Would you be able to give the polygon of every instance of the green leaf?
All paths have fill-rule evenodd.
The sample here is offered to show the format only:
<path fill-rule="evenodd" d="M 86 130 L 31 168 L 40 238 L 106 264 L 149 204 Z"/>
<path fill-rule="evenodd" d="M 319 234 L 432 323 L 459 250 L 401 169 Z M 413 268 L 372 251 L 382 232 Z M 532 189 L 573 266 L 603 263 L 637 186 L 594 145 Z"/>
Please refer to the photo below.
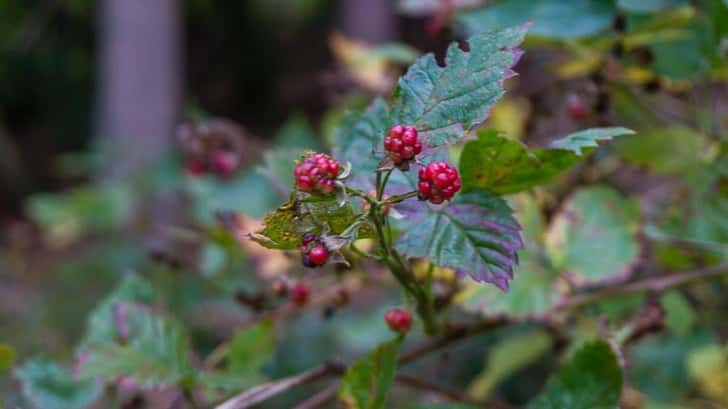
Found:
<path fill-rule="evenodd" d="M 441 403 L 439 404 L 421 404 L 407 405 L 401 409 L 478 409 L 478 407 L 469 405 L 448 403 Z"/>
<path fill-rule="evenodd" d="M 570 275 L 571 279 L 579 284 L 599 282 L 629 275 L 639 256 L 640 248 L 637 238 L 640 223 L 639 206 L 636 200 L 622 198 L 618 192 L 606 186 L 596 186 L 579 190 L 566 201 L 549 226 L 545 242 L 548 254 L 555 268 Z"/>
<path fill-rule="evenodd" d="M 271 320 L 264 320 L 257 324 L 236 332 L 231 342 L 227 355 L 227 366 L 225 370 L 202 373 L 199 378 L 199 383 L 211 393 L 216 394 L 222 392 L 222 396 L 258 385 L 267 379 L 261 372 L 263 365 L 271 361 L 276 350 L 275 331 Z"/>
<path fill-rule="evenodd" d="M 194 376 L 194 370 L 190 362 L 191 354 L 189 341 L 180 324 L 173 320 L 165 318 L 150 311 L 147 307 L 133 304 L 124 304 L 122 312 L 117 312 L 115 321 L 120 329 L 119 342 L 112 342 L 93 344 L 87 349 L 88 355 L 80 370 L 79 376 L 83 379 L 101 378 L 111 380 L 123 375 L 131 377 L 143 387 L 167 386 L 189 383 Z"/>
<path fill-rule="evenodd" d="M 21 384 L 24 397 L 36 407 L 40 409 L 85 409 L 99 399 L 103 391 L 101 384 L 92 380 L 80 381 L 74 380 L 72 373 L 53 362 L 42 359 L 33 359 L 28 361 L 21 367 L 15 370 L 15 375 Z"/>
<path fill-rule="evenodd" d="M 468 38 L 469 51 L 464 51 L 454 42 L 448 49 L 444 67 L 439 66 L 433 54 L 428 54 L 418 59 L 399 80 L 398 86 L 394 93 L 391 115 L 392 123 L 415 125 L 427 146 L 433 147 L 457 141 L 474 127 L 486 119 L 492 107 L 504 94 L 503 81 L 516 74 L 510 69 L 518 60 L 522 52 L 518 47 L 526 33 L 527 25 L 518 27 L 478 34 Z"/>
<path fill-rule="evenodd" d="M 363 113 L 351 113 L 345 116 L 336 133 L 336 142 L 333 154 L 336 159 L 343 162 L 348 162 L 352 164 L 352 173 L 349 179 L 353 185 L 366 189 L 374 187 L 369 181 L 374 170 L 378 167 L 381 158 L 372 153 L 376 150 L 381 150 L 385 133 L 387 132 L 389 125 L 389 107 L 383 99 L 377 97 Z"/>
<path fill-rule="evenodd" d="M 364 54 L 361 58 L 366 62 L 373 60 L 379 60 L 381 59 L 390 62 L 401 64 L 411 64 L 418 58 L 419 54 L 418 50 L 404 43 L 387 43 L 375 47 Z"/>
<path fill-rule="evenodd" d="M 196 218 L 203 223 L 214 223 L 216 212 L 233 211 L 239 211 L 256 218 L 263 217 L 267 211 L 281 201 L 281 192 L 271 188 L 271 181 L 256 168 L 242 173 L 233 180 L 223 181 L 208 177 L 195 178 L 188 181 L 187 188 L 194 197 Z M 290 190 L 286 188 L 286 196 Z"/>
<path fill-rule="evenodd" d="M 728 404 L 728 375 L 728 349 L 715 345 L 708 345 L 690 353 L 687 360 L 690 376 L 695 381 L 704 395 L 714 401 L 724 405 Z"/>
<path fill-rule="evenodd" d="M 57 194 L 40 194 L 32 196 L 27 203 L 27 211 L 32 219 L 41 226 L 53 242 L 63 243 L 77 239 L 82 235 L 94 232 L 109 232 L 125 224 L 131 212 L 133 194 L 127 185 L 118 183 L 106 186 L 101 186 L 88 185 Z"/>
<path fill-rule="evenodd" d="M 483 286 L 476 283 L 468 283 L 462 291 L 456 295 L 455 301 L 467 311 L 477 312 L 486 316 L 496 316 L 504 314 L 514 317 L 528 317 L 544 313 L 553 307 L 556 303 L 565 293 L 565 289 L 559 285 L 559 272 L 551 267 L 544 254 L 542 244 L 544 225 L 538 204 L 533 198 L 521 195 L 514 198 L 515 206 L 517 210 L 517 218 L 523 225 L 523 240 L 526 247 L 517 253 L 520 263 L 515 269 L 515 274 L 517 278 L 510 283 L 509 291 L 505 294 L 490 286 Z"/>
<path fill-rule="evenodd" d="M 663 403 L 674 402 L 689 395 L 692 389 L 687 366 L 689 357 L 692 352 L 708 346 L 717 344 L 715 338 L 708 330 L 700 329 L 694 329 L 683 335 L 664 334 L 659 336 L 646 338 L 633 347 L 629 354 L 630 364 L 628 371 L 629 383 L 638 390 L 652 399 Z"/>
<path fill-rule="evenodd" d="M 614 352 L 608 343 L 600 340 L 587 343 L 577 350 L 572 358 L 563 366 L 544 392 L 529 405 L 528 409 L 612 409 L 617 407 L 621 395 L 622 383 L 622 372 Z"/>
<path fill-rule="evenodd" d="M 264 320 L 258 324 L 239 331 L 235 335 L 232 340 L 228 354 L 228 368 L 231 373 L 240 374 L 259 373 L 263 365 L 272 360 L 276 349 L 275 334 L 272 321 L 268 320 Z"/>
<path fill-rule="evenodd" d="M 115 323 L 114 310 L 116 306 L 125 303 L 133 303 L 148 304 L 152 302 L 154 297 L 154 290 L 150 283 L 145 280 L 135 273 L 130 273 L 125 275 L 114 291 L 107 295 L 105 299 L 101 301 L 89 316 L 88 320 L 86 333 L 79 346 L 79 351 L 82 351 L 93 344 L 104 344 L 112 342 L 118 339 L 119 333 Z"/>
<path fill-rule="evenodd" d="M 317 140 L 316 134 L 305 116 L 298 114 L 289 119 L 278 132 L 275 143 L 278 148 L 283 149 L 306 149 L 317 150 L 321 148 L 320 144 Z"/>
<path fill-rule="evenodd" d="M 609 127 L 605 128 L 593 128 L 580 131 L 571 134 L 550 144 L 551 148 L 564 149 L 572 151 L 578 155 L 581 155 L 583 150 L 587 148 L 595 148 L 599 146 L 597 141 L 605 140 L 609 140 L 616 136 L 629 135 L 636 133 L 630 129 L 619 127 Z"/>
<path fill-rule="evenodd" d="M 720 152 L 714 163 L 697 170 L 689 179 L 690 195 L 672 206 L 666 208 L 664 214 L 665 218 L 657 230 L 663 230 L 655 235 L 653 230 L 652 238 L 658 239 L 662 236 L 668 238 L 672 236 L 681 240 L 688 240 L 721 256 L 728 254 L 725 250 L 728 239 L 728 201 L 724 198 L 728 197 L 728 156 L 724 152 Z"/>
<path fill-rule="evenodd" d="M 356 218 L 352 205 L 348 203 L 341 206 L 336 197 L 315 198 L 314 201 L 304 201 L 297 199 L 282 205 L 272 212 L 268 213 L 263 220 L 263 228 L 251 235 L 251 239 L 268 248 L 275 249 L 289 250 L 298 249 L 301 244 L 301 238 L 304 233 L 310 232 L 320 234 L 324 223 L 328 225 L 332 234 L 338 234 L 344 231 Z M 373 238 L 373 233 L 368 224 L 364 224 L 358 231 L 358 238 Z"/>
<path fill-rule="evenodd" d="M 704 35 L 705 27 L 697 23 L 695 23 L 686 28 L 686 34 L 673 41 L 656 43 L 651 46 L 650 49 L 654 57 L 654 61 L 652 65 L 653 71 L 658 74 L 677 80 L 686 80 L 695 79 L 701 74 L 707 73 L 710 68 L 710 62 L 701 39 Z"/>
<path fill-rule="evenodd" d="M 391 385 L 394 379 L 396 369 L 397 355 L 402 339 L 398 338 L 381 344 L 366 356 L 358 360 L 346 371 L 339 389 L 339 397 L 348 409 L 379 409 L 383 408 Z"/>
<path fill-rule="evenodd" d="M 512 210 L 504 200 L 485 191 L 479 191 L 460 194 L 447 206 L 434 206 L 418 203 L 406 208 L 398 208 L 407 218 L 407 223 L 394 245 L 398 251 L 411 258 L 426 257 L 436 266 L 450 268 L 454 270 L 458 276 L 470 275 L 475 281 L 492 283 L 505 291 L 508 287 L 508 282 L 513 276 L 513 268 L 517 261 L 516 253 L 523 245 L 519 232 L 521 228 L 512 215 Z"/>
<path fill-rule="evenodd" d="M 499 382 L 530 364 L 551 349 L 552 341 L 548 334 L 540 330 L 535 330 L 509 337 L 501 341 L 489 350 L 485 370 L 475 378 L 468 388 L 468 394 L 475 399 L 486 399 Z"/>
<path fill-rule="evenodd" d="M 304 153 L 304 149 L 298 148 L 278 148 L 264 152 L 263 157 L 263 164 L 256 169 L 269 180 L 275 190 L 281 198 L 286 198 L 294 185 L 294 176 L 295 160 L 299 159 Z"/>
<path fill-rule="evenodd" d="M 665 310 L 665 317 L 664 321 L 667 328 L 679 335 L 685 335 L 691 330 L 696 321 L 695 313 L 690 304 L 678 290 L 673 290 L 666 293 L 661 296 L 661 304 Z"/>
<path fill-rule="evenodd" d="M 630 138 L 625 138 L 614 144 L 616 153 L 625 160 L 636 165 L 644 166 L 657 173 L 676 175 L 690 176 L 702 170 L 707 163 L 708 155 L 708 142 L 705 136 L 690 129 L 682 127 L 670 127 L 666 128 L 658 128 L 643 132 Z"/>
<path fill-rule="evenodd" d="M 617 3 L 618 7 L 623 10 L 636 13 L 643 13 L 654 12 L 670 8 L 682 6 L 688 4 L 687 0 L 618 0 Z"/>
<path fill-rule="evenodd" d="M 553 143 L 556 149 L 540 149 L 530 150 L 521 142 L 503 137 L 493 130 L 480 130 L 477 139 L 466 144 L 460 160 L 460 167 L 464 191 L 479 189 L 486 189 L 497 194 L 508 194 L 522 191 L 549 181 L 578 162 L 589 150 L 582 151 L 583 146 L 596 146 L 596 140 L 602 140 L 632 132 L 623 128 L 600 128 L 577 132 Z"/>
<path fill-rule="evenodd" d="M 611 22 L 616 10 L 611 0 L 583 0 L 576 2 L 566 2 L 562 0 L 505 0 L 475 11 L 462 13 L 458 18 L 458 22 L 470 33 L 518 25 L 530 20 L 534 22 L 530 32 L 535 35 L 550 38 L 567 39 L 594 35 L 610 27 Z"/>
<path fill-rule="evenodd" d="M 15 350 L 10 345 L 6 344 L 0 343 L 0 373 L 1 373 L 12 367 L 14 365 L 15 357 Z"/>

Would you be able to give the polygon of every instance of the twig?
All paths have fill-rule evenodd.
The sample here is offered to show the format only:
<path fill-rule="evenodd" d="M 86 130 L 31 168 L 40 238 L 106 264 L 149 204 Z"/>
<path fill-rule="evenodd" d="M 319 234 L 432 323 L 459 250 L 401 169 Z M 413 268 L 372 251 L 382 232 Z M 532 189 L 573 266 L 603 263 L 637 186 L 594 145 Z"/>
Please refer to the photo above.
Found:
<path fill-rule="evenodd" d="M 444 335 L 426 341 L 401 354 L 398 359 L 398 364 L 406 364 L 415 360 L 422 356 L 460 340 L 501 327 L 511 322 L 511 321 L 504 317 L 497 317 L 481 321 L 468 325 L 451 326 L 447 329 Z"/>
<path fill-rule="evenodd" d="M 313 295 L 307 306 L 309 307 L 326 303 L 336 299 L 340 295 L 342 291 L 354 292 L 362 285 L 361 280 L 355 279 L 350 279 L 343 282 L 325 288 Z M 243 322 L 236 327 L 236 331 L 250 327 L 267 319 L 274 320 L 281 320 L 292 314 L 301 310 L 301 307 L 286 303 L 274 309 L 257 315 Z M 230 342 L 223 342 L 214 349 L 208 356 L 205 362 L 206 368 L 212 368 L 218 365 L 225 357 L 229 348 Z"/>
<path fill-rule="evenodd" d="M 728 272 L 728 262 L 697 270 L 646 279 L 613 287 L 606 287 L 590 293 L 574 295 L 559 305 L 555 311 L 574 309 L 611 297 L 648 291 L 657 292 Z M 465 325 L 454 325 L 446 328 L 443 335 L 427 340 L 400 354 L 398 358 L 398 364 L 405 365 L 439 349 L 446 347 L 458 341 L 502 327 L 514 322 L 506 317 L 500 316 Z M 252 404 L 232 406 L 235 402 L 240 402 L 242 398 L 255 397 L 254 403 L 258 403 L 298 385 L 320 379 L 326 376 L 343 374 L 345 367 L 338 364 L 332 367 L 330 362 L 296 376 L 256 387 L 241 394 L 214 409 L 246 409 Z M 336 394 L 336 384 L 332 384 L 312 397 L 300 404 L 296 409 L 316 409 L 329 402 Z M 401 374 L 397 379 L 401 382 L 409 383 L 410 386 L 425 388 L 455 400 L 460 399 L 467 399 L 435 385 L 405 376 L 403 381 Z M 494 409 L 510 409 L 508 405 L 486 402 L 485 406 Z"/>
<path fill-rule="evenodd" d="M 660 293 L 670 288 L 685 285 L 700 280 L 728 272 L 728 263 L 723 263 L 696 270 L 655 277 L 648 278 L 637 281 L 616 286 L 605 287 L 585 294 L 581 294 L 573 295 L 557 306 L 557 310 L 575 309 L 607 298 L 643 292 L 651 292 Z"/>
<path fill-rule="evenodd" d="M 254 387 L 243 392 L 215 407 L 215 409 L 244 409 L 249 408 L 270 398 L 288 390 L 293 387 L 319 380 L 329 376 L 343 373 L 343 365 L 331 362 L 328 362 L 324 364 L 297 375 L 281 379 Z"/>
<path fill-rule="evenodd" d="M 292 409 L 318 409 L 331 402 L 336 396 L 337 391 L 339 386 L 338 382 L 334 382 L 306 400 L 297 405 Z"/>
<path fill-rule="evenodd" d="M 418 389 L 431 392 L 447 399 L 451 401 L 465 403 L 467 404 L 490 409 L 515 409 L 514 407 L 503 403 L 491 401 L 481 401 L 470 398 L 457 391 L 449 389 L 421 379 L 406 375 L 401 374 L 396 376 L 395 381 L 411 388 Z"/>

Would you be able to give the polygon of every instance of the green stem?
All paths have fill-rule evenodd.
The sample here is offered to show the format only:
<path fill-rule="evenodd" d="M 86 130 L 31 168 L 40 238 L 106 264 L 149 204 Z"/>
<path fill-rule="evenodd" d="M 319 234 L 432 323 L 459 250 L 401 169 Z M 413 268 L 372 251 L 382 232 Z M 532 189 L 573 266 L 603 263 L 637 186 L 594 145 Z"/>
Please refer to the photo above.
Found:
<path fill-rule="evenodd" d="M 417 281 L 415 276 L 401 257 L 392 247 L 389 229 L 385 232 L 385 226 L 389 227 L 385 216 L 382 212 L 382 205 L 397 203 L 417 195 L 416 191 L 394 196 L 382 201 L 383 192 L 393 169 L 388 169 L 382 176 L 382 171 L 376 171 L 376 188 L 377 196 L 375 205 L 371 207 L 368 215 L 374 224 L 382 256 L 382 260 L 405 291 L 416 303 L 417 312 L 423 321 L 426 334 L 431 335 L 437 334 L 439 329 L 437 318 L 431 298 L 430 282 L 428 281 L 424 286 Z"/>
<path fill-rule="evenodd" d="M 377 186 L 377 197 L 376 197 L 378 201 L 381 201 L 383 197 L 385 188 L 391 174 L 394 168 L 390 168 L 384 173 L 384 177 L 380 184 L 378 179 Z M 382 173 L 379 171 L 377 171 L 377 175 L 379 175 Z"/>
<path fill-rule="evenodd" d="M 352 196 L 360 197 L 361 198 L 368 202 L 370 206 L 374 206 L 377 205 L 377 201 L 373 199 L 368 195 L 364 192 L 358 189 L 346 186 L 345 188 L 347 193 Z"/>
<path fill-rule="evenodd" d="M 381 202 L 382 205 L 395 204 L 403 201 L 410 198 L 415 197 L 419 194 L 417 191 L 412 191 L 402 194 L 398 195 L 394 195 Z"/>
<path fill-rule="evenodd" d="M 439 331 L 439 326 L 434 308 L 434 303 L 431 302 L 431 298 L 428 294 L 430 293 L 430 288 L 419 284 L 416 280 L 413 273 L 408 269 L 401 258 L 396 252 L 392 252 L 389 257 L 385 261 L 395 277 L 401 282 L 409 283 L 409 294 L 416 300 L 417 306 L 417 312 L 422 320 L 424 325 L 425 333 L 429 335 L 436 335 Z"/>

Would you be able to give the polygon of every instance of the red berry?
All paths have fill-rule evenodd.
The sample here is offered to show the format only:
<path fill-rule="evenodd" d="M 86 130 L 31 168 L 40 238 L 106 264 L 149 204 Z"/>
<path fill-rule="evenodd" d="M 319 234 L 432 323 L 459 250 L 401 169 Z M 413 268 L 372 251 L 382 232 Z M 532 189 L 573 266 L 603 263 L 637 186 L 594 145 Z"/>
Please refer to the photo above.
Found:
<path fill-rule="evenodd" d="M 388 157 L 393 161 L 396 166 L 402 165 L 411 160 L 418 154 L 422 152 L 422 143 L 418 139 L 418 133 L 415 127 L 411 126 L 395 125 L 389 131 L 384 140 L 384 147 Z"/>
<path fill-rule="evenodd" d="M 394 308 L 387 311 L 384 318 L 387 324 L 392 331 L 398 332 L 402 334 L 409 332 L 412 324 L 412 317 L 411 313 L 407 310 L 398 308 Z"/>
<path fill-rule="evenodd" d="M 310 292 L 309 288 L 307 284 L 303 282 L 299 282 L 291 289 L 289 298 L 291 302 L 299 306 L 301 306 L 307 303 L 309 298 Z"/>
<path fill-rule="evenodd" d="M 338 162 L 328 155 L 321 153 L 311 153 L 304 158 L 294 169 L 294 175 L 297 187 L 301 190 L 310 193 L 326 195 L 330 194 L 334 191 L 336 178 L 339 174 L 341 168 Z"/>
<path fill-rule="evenodd" d="M 427 200 L 434 204 L 440 204 L 446 200 L 450 200 L 460 189 L 462 184 L 458 173 L 456 169 L 445 162 L 434 162 L 419 170 L 418 197 L 422 200 Z"/>
<path fill-rule="evenodd" d="M 328 257 L 328 251 L 326 247 L 322 245 L 320 245 L 311 249 L 308 254 L 310 263 L 316 266 L 323 265 L 326 261 Z"/>
<path fill-rule="evenodd" d="M 585 103 L 578 96 L 573 95 L 568 98 L 568 108 L 569 114 L 572 119 L 576 121 L 580 121 L 586 118 L 588 114 L 588 109 Z"/>
<path fill-rule="evenodd" d="M 219 176 L 223 177 L 227 177 L 232 175 L 237 169 L 238 165 L 238 159 L 235 154 L 231 152 L 220 151 L 216 151 L 211 154 L 210 162 L 212 170 Z"/>
<path fill-rule="evenodd" d="M 329 253 L 328 248 L 323 243 L 319 237 L 307 232 L 302 238 L 302 244 L 300 250 L 301 252 L 302 264 L 307 267 L 312 268 L 318 267 L 324 265 L 328 259 Z"/>

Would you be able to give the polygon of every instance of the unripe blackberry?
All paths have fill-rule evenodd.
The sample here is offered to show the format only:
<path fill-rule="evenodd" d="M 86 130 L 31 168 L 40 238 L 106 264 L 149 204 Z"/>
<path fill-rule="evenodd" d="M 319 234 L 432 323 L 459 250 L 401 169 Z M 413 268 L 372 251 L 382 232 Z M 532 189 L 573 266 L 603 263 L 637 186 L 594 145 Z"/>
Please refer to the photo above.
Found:
<path fill-rule="evenodd" d="M 303 282 L 298 282 L 290 291 L 289 298 L 291 302 L 299 306 L 305 305 L 309 301 L 310 290 L 307 284 Z"/>
<path fill-rule="evenodd" d="M 388 156 L 396 166 L 402 165 L 409 161 L 413 160 L 416 155 L 422 152 L 423 145 L 418 137 L 418 133 L 415 127 L 411 126 L 395 125 L 389 131 L 384 140 L 384 148 Z"/>
<path fill-rule="evenodd" d="M 320 239 L 320 237 L 319 237 L 309 233 L 303 235 L 301 248 L 300 248 L 303 265 L 310 268 L 318 267 L 324 265 L 328 259 L 329 255 L 328 249 Z"/>
<path fill-rule="evenodd" d="M 412 317 L 411 313 L 407 310 L 399 308 L 394 308 L 387 311 L 384 317 L 387 324 L 391 330 L 397 332 L 401 334 L 406 334 L 410 330 L 412 323 Z"/>
<path fill-rule="evenodd" d="M 419 170 L 418 197 L 421 200 L 427 200 L 434 204 L 441 204 L 444 200 L 449 200 L 461 189 L 461 180 L 457 170 L 453 167 L 445 162 L 433 162 Z"/>
<path fill-rule="evenodd" d="M 297 187 L 301 190 L 307 192 L 317 194 L 327 195 L 333 193 L 335 186 L 335 180 L 341 169 L 339 163 L 328 155 L 321 153 L 312 153 L 307 156 L 295 167 L 294 172 Z"/>

